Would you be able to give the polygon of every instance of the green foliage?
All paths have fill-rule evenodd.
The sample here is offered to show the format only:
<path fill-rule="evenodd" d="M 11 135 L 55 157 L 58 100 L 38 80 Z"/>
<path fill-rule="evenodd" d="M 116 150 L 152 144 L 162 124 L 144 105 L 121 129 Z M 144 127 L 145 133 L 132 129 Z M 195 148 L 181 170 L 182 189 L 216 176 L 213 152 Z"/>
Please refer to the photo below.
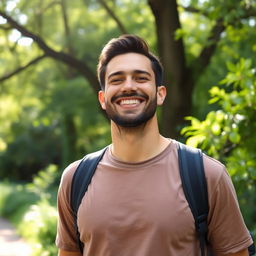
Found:
<path fill-rule="evenodd" d="M 256 121 L 255 117 L 256 107 L 256 85 L 255 70 L 250 59 L 241 59 L 236 64 L 228 63 L 227 67 L 229 71 L 226 76 L 219 84 L 219 86 L 226 86 L 223 88 L 215 86 L 210 90 L 211 99 L 209 103 L 217 103 L 220 108 L 216 111 L 212 111 L 207 115 L 205 120 L 201 121 L 193 117 L 187 117 L 191 122 L 191 126 L 186 127 L 182 130 L 182 134 L 189 137 L 186 143 L 193 146 L 199 146 L 209 154 L 222 161 L 227 165 L 227 167 L 236 187 L 242 210 L 250 226 L 255 225 L 256 221 L 255 203 L 256 203 L 255 191 L 256 183 Z"/>
<path fill-rule="evenodd" d="M 6 182 L 4 183 L 0 183 L 1 194 L 0 195 L 0 215 L 11 220 L 17 228 L 19 234 L 27 240 L 32 246 L 34 256 L 53 256 L 57 255 L 57 250 L 55 243 L 57 220 L 56 199 L 57 189 L 56 182 L 59 182 L 57 166 L 53 165 L 49 165 L 46 169 L 39 172 L 37 176 L 34 176 L 32 183 L 23 185 L 21 184 L 15 184 Z"/>
<path fill-rule="evenodd" d="M 16 134 L 16 139 L 8 144 L 6 150 L 0 153 L 0 176 L 11 179 L 16 180 L 30 181 L 32 176 L 37 173 L 40 169 L 45 167 L 51 163 L 60 164 L 60 157 L 59 153 L 60 149 L 60 139 L 58 135 L 54 132 L 54 127 L 47 126 L 41 125 L 38 126 L 30 125 L 27 127 L 23 127 L 22 124 L 14 123 L 12 127 L 13 134 Z"/>
<path fill-rule="evenodd" d="M 15 185 L 5 182 L 1 182 L 0 185 L 0 191 L 1 189 L 0 198 L 0 216 L 3 216 L 4 214 L 5 209 L 4 209 L 7 203 L 8 203 L 7 200 L 9 196 L 15 188 Z"/>
<path fill-rule="evenodd" d="M 193 115 L 201 119 L 205 117 L 211 110 L 217 110 L 217 105 L 208 105 L 209 96 L 208 91 L 213 84 L 217 84 L 220 80 L 227 72 L 226 62 L 235 62 L 240 58 L 251 59 L 255 54 L 256 33 L 255 26 L 256 22 L 255 15 L 250 15 L 250 9 L 255 7 L 255 1 L 243 1 L 239 0 L 235 1 L 223 1 L 219 0 L 203 1 L 194 0 L 196 1 L 182 1 L 184 6 L 194 7 L 198 11 L 185 13 L 181 12 L 182 28 L 182 36 L 186 47 L 188 63 L 195 71 L 196 87 L 193 93 Z M 206 45 L 210 48 L 215 40 L 208 40 L 209 32 L 216 24 L 219 20 L 223 20 L 226 27 L 221 34 L 221 38 L 208 65 L 206 70 L 202 73 L 200 67 L 195 66 L 195 61 L 199 58 L 200 50 Z"/>
<path fill-rule="evenodd" d="M 26 187 L 27 190 L 34 193 L 39 198 L 42 200 L 48 200 L 52 205 L 56 205 L 56 200 L 57 186 L 59 183 L 60 173 L 59 175 L 58 169 L 56 165 L 49 165 L 43 170 L 39 171 L 37 175 L 33 177 L 33 178 L 32 182 L 27 184 Z"/>
<path fill-rule="evenodd" d="M 0 178 L 5 177 L 30 180 L 35 173 L 49 164 L 58 164 L 62 168 L 72 161 L 81 157 L 86 153 L 100 148 L 110 142 L 110 135 L 109 124 L 100 112 L 97 101 L 97 94 L 92 89 L 85 75 L 51 58 L 44 58 L 20 72 L 0 84 Z M 153 51 L 157 54 L 157 37 L 162 31 L 156 31 L 156 20 L 147 1 L 143 0 L 104 1 L 108 8 L 101 1 L 95 0 L 82 1 L 78 0 L 69 1 L 35 0 L 31 1 L 23 0 L 2 0 L 0 4 L 1 11 L 5 11 L 16 21 L 30 31 L 44 40 L 47 45 L 57 52 L 62 51 L 83 62 L 95 72 L 98 56 L 102 47 L 110 38 L 118 36 L 122 33 L 134 33 L 146 38 Z M 253 27 L 255 23 L 255 17 L 250 13 L 255 7 L 255 2 L 247 0 L 229 1 L 215 0 L 208 1 L 192 0 L 177 0 L 181 27 L 176 32 L 176 38 L 183 39 L 186 58 L 186 65 L 193 71 L 196 88 L 194 95 L 194 114 L 201 117 L 214 108 L 207 105 L 207 97 L 208 86 L 217 83 L 226 71 L 225 61 L 232 61 L 239 56 L 250 57 L 255 46 L 256 31 Z M 36 41 L 26 38 L 10 27 L 6 20 L 0 18 L 0 63 L 2 68 L 0 72 L 0 78 L 24 66 L 43 53 Z M 222 34 L 208 68 L 202 75 L 200 67 L 195 64 L 204 48 L 210 47 L 215 43 L 213 38 L 209 39 L 212 30 L 219 19 L 223 19 L 226 29 Z M 40 138 L 35 135 L 41 129 Z"/>
<path fill-rule="evenodd" d="M 36 215 L 48 225 L 53 227 L 56 220 L 48 220 L 42 209 L 51 211 L 56 191 L 51 186 L 59 177 L 58 171 L 70 162 L 89 152 L 99 149 L 110 142 L 110 131 L 108 123 L 99 110 L 97 96 L 85 76 L 56 60 L 45 58 L 0 84 L 0 178 L 34 180 L 28 186 L 9 189 L 8 185 L 4 187 L 0 196 L 0 206 L 4 206 L 3 213 L 12 215 L 12 210 L 20 206 L 18 215 L 22 216 L 31 204 L 25 203 L 31 199 L 35 206 L 30 207 L 28 216 Z M 184 134 L 191 136 L 188 142 L 203 147 L 212 155 L 228 163 L 228 167 L 239 193 L 243 205 L 253 205 L 253 193 L 255 177 L 255 136 L 254 106 L 255 102 L 255 82 L 249 60 L 240 61 L 237 65 L 229 64 L 230 73 L 221 84 L 230 84 L 224 89 L 217 86 L 211 89 L 212 105 L 207 105 L 209 86 L 217 83 L 227 70 L 226 61 L 232 62 L 241 56 L 248 59 L 256 49 L 255 17 L 248 12 L 256 8 L 254 0 L 225 0 L 178 0 L 181 27 L 176 33 L 176 38 L 183 39 L 186 56 L 186 64 L 193 71 L 197 89 L 193 94 L 195 115 L 201 117 L 208 113 L 206 120 L 201 122 L 191 116 L 192 128 L 183 129 Z M 97 59 L 102 47 L 110 38 L 119 36 L 123 32 L 117 21 L 122 24 L 127 33 L 134 33 L 146 38 L 153 51 L 157 54 L 157 35 L 162 31 L 156 31 L 155 18 L 147 1 L 129 0 L 116 1 L 105 0 L 109 10 L 98 0 L 72 1 L 32 0 L 2 0 L 0 4 L 1 11 L 8 9 L 8 14 L 31 32 L 40 37 L 54 50 L 67 53 L 84 62 L 95 72 Z M 42 51 L 34 41 L 29 40 L 10 28 L 4 19 L 0 19 L 0 78 L 24 66 L 36 57 L 42 55 Z M 203 48 L 214 45 L 214 38 L 209 39 L 210 34 L 219 19 L 224 20 L 225 29 L 222 33 L 206 72 L 202 73 L 199 66 L 195 65 Z M 35 228 L 34 239 L 39 242 L 38 236 L 46 237 L 49 231 L 37 227 L 36 221 L 26 218 L 27 224 Z M 54 254 L 55 249 L 47 249 L 51 247 L 50 242 L 46 244 L 42 241 L 46 250 Z M 9 196 L 14 201 L 9 204 L 4 203 Z M 46 253 L 43 248 L 38 248 L 38 254 Z M 13 198 L 22 193 L 21 199 Z M 248 216 L 253 216 L 253 209 L 250 214 L 247 209 Z M 20 230 L 27 229 L 25 224 Z M 242 158 L 241 162 L 235 161 Z M 39 200 L 37 204 L 34 200 Z"/>
<path fill-rule="evenodd" d="M 8 218 L 17 225 L 22 217 L 28 209 L 29 208 L 31 204 L 35 203 L 38 199 L 38 198 L 34 193 L 27 191 L 23 185 L 6 183 L 1 183 L 0 185 L 1 191 L 3 191 L 0 196 L 0 204 L 1 206 L 0 211 L 0 215 L 4 217 Z"/>
<path fill-rule="evenodd" d="M 31 205 L 31 206 L 24 216 L 18 228 L 18 230 L 26 240 L 32 244 L 33 252 L 33 256 L 53 256 L 57 255 L 57 247 L 55 246 L 55 242 L 57 223 L 57 212 L 56 208 L 49 204 L 49 202 L 45 200 L 41 200 L 35 205 Z"/>

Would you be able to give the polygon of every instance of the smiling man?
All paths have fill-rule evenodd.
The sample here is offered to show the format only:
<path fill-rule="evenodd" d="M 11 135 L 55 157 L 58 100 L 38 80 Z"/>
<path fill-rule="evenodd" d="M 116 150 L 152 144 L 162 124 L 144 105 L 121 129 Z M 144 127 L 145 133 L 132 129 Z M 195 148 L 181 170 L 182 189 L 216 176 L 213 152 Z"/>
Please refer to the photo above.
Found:
<path fill-rule="evenodd" d="M 150 60 L 146 57 L 140 54 L 134 53 L 128 53 L 120 55 L 113 58 L 109 63 L 106 70 L 106 80 L 107 86 L 104 91 L 99 91 L 99 99 L 102 106 L 106 111 L 110 119 L 119 126 L 124 127 L 138 127 L 143 124 L 146 124 L 155 114 L 157 106 L 157 93 L 164 90 L 164 97 L 165 95 L 165 89 L 163 86 L 156 88 L 155 83 L 155 76 L 151 66 Z M 128 63 L 135 63 L 132 66 Z"/>
<path fill-rule="evenodd" d="M 176 141 L 162 136 L 159 132 L 156 111 L 157 107 L 162 105 L 166 96 L 166 89 L 162 84 L 162 67 L 157 57 L 150 53 L 146 41 L 134 35 L 124 35 L 110 41 L 104 48 L 99 59 L 98 74 L 101 89 L 98 96 L 101 106 L 106 112 L 111 122 L 112 144 L 108 146 L 78 209 L 77 222 L 80 238 L 84 245 L 83 255 L 79 250 L 70 199 L 72 179 L 80 160 L 73 163 L 66 168 L 63 174 L 58 194 L 58 206 L 59 216 L 56 243 L 59 248 L 59 256 L 76 256 L 80 255 L 93 256 L 200 256 L 199 242 L 196 234 L 193 216 L 185 197 L 180 179 Z M 247 248 L 252 242 L 240 212 L 234 188 L 225 168 L 221 163 L 203 154 L 204 165 L 207 182 L 209 205 L 208 228 L 208 241 L 215 255 L 243 256 L 248 255 Z"/>

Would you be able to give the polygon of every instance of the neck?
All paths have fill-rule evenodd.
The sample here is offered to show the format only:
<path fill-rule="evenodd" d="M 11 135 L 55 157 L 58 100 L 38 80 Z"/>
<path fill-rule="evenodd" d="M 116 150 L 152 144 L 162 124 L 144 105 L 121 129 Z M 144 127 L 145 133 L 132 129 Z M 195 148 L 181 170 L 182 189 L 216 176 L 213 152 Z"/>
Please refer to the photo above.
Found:
<path fill-rule="evenodd" d="M 113 122 L 111 122 L 112 146 L 111 150 L 113 155 L 120 160 L 127 162 L 139 162 L 144 161 L 155 156 L 164 150 L 171 141 L 160 135 L 158 127 L 157 120 L 156 116 L 155 116 L 144 125 L 138 127 L 126 128 L 118 126 Z"/>

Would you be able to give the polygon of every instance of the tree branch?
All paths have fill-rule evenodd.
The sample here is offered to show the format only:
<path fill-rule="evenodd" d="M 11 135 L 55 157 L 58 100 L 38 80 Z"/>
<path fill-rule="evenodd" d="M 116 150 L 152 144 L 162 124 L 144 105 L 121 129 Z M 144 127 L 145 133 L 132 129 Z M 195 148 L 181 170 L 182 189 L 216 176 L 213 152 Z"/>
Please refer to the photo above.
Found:
<path fill-rule="evenodd" d="M 182 7 L 186 12 L 195 13 L 199 13 L 205 15 L 207 15 L 206 12 L 202 12 L 202 10 L 196 8 L 191 6 L 187 6 L 187 7 L 180 5 L 180 7 Z"/>
<path fill-rule="evenodd" d="M 198 59 L 201 65 L 201 71 L 205 69 L 209 63 L 212 56 L 214 52 L 221 37 L 221 33 L 225 30 L 225 26 L 223 22 L 223 21 L 222 17 L 221 19 L 217 20 L 211 31 L 210 35 L 207 40 L 208 42 L 206 45 L 202 50 Z"/>
<path fill-rule="evenodd" d="M 209 16 L 210 12 L 200 9 L 196 8 L 192 6 L 184 6 L 180 5 L 181 8 L 185 10 L 184 11 L 191 13 L 201 14 L 207 17 Z M 249 9 L 245 9 L 245 14 L 240 16 L 240 17 L 238 18 L 243 19 L 251 17 L 255 17 L 256 15 L 256 9 L 252 8 L 247 8 Z"/>
<path fill-rule="evenodd" d="M 225 31 L 227 25 L 234 25 L 238 19 L 239 18 L 239 20 L 244 19 L 245 19 L 256 16 L 256 10 L 252 8 L 246 10 L 246 12 L 242 15 L 236 19 L 227 23 L 225 23 L 224 18 L 220 18 L 218 19 L 213 27 L 207 40 L 208 42 L 204 48 L 202 50 L 199 56 L 195 62 L 199 63 L 200 65 L 200 72 L 203 72 L 208 65 L 212 56 L 213 55 L 218 43 L 220 40 L 222 32 Z M 207 13 L 203 13 L 199 10 L 194 9 L 194 12 L 196 12 L 200 13 L 204 15 L 207 15 Z M 189 8 L 189 9 L 193 11 L 193 9 L 194 8 Z"/>
<path fill-rule="evenodd" d="M 6 80 L 23 71 L 29 67 L 35 64 L 40 61 L 44 58 L 46 57 L 45 53 L 44 55 L 39 56 L 34 59 L 25 65 L 16 69 L 16 70 L 12 72 L 1 77 L 0 78 L 0 82 L 2 82 Z"/>
<path fill-rule="evenodd" d="M 60 3 L 62 11 L 62 15 L 64 27 L 65 36 L 66 44 L 67 49 L 68 53 L 74 55 L 74 50 L 71 43 L 70 30 L 68 16 L 67 11 L 66 0 L 61 0 Z"/>
<path fill-rule="evenodd" d="M 6 19 L 11 26 L 19 31 L 23 36 L 31 38 L 44 52 L 47 56 L 51 57 L 66 64 L 79 72 L 88 80 L 95 92 L 98 92 L 98 81 L 96 76 L 94 72 L 83 62 L 70 55 L 65 53 L 61 51 L 58 52 L 48 46 L 43 39 L 39 36 L 31 32 L 21 25 L 19 24 L 8 15 L 2 11 L 0 11 L 0 16 L 1 16 Z"/>
<path fill-rule="evenodd" d="M 99 0 L 100 4 L 103 6 L 110 16 L 114 19 L 122 34 L 126 34 L 128 33 L 126 29 L 122 23 L 111 9 L 104 0 Z"/>

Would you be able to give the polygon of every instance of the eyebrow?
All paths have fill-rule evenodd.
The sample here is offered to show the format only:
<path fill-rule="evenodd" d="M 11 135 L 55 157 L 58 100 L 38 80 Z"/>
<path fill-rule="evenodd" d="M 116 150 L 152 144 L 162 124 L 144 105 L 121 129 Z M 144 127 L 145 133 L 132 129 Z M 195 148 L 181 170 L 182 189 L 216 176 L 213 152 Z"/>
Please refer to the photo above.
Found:
<path fill-rule="evenodd" d="M 151 77 L 153 76 L 148 72 L 143 70 L 134 70 L 130 73 L 141 74 L 145 74 Z M 116 71 L 118 72 L 114 72 L 109 75 L 107 79 L 109 79 L 114 76 L 121 75 L 125 74 L 126 73 L 122 71 Z"/>

